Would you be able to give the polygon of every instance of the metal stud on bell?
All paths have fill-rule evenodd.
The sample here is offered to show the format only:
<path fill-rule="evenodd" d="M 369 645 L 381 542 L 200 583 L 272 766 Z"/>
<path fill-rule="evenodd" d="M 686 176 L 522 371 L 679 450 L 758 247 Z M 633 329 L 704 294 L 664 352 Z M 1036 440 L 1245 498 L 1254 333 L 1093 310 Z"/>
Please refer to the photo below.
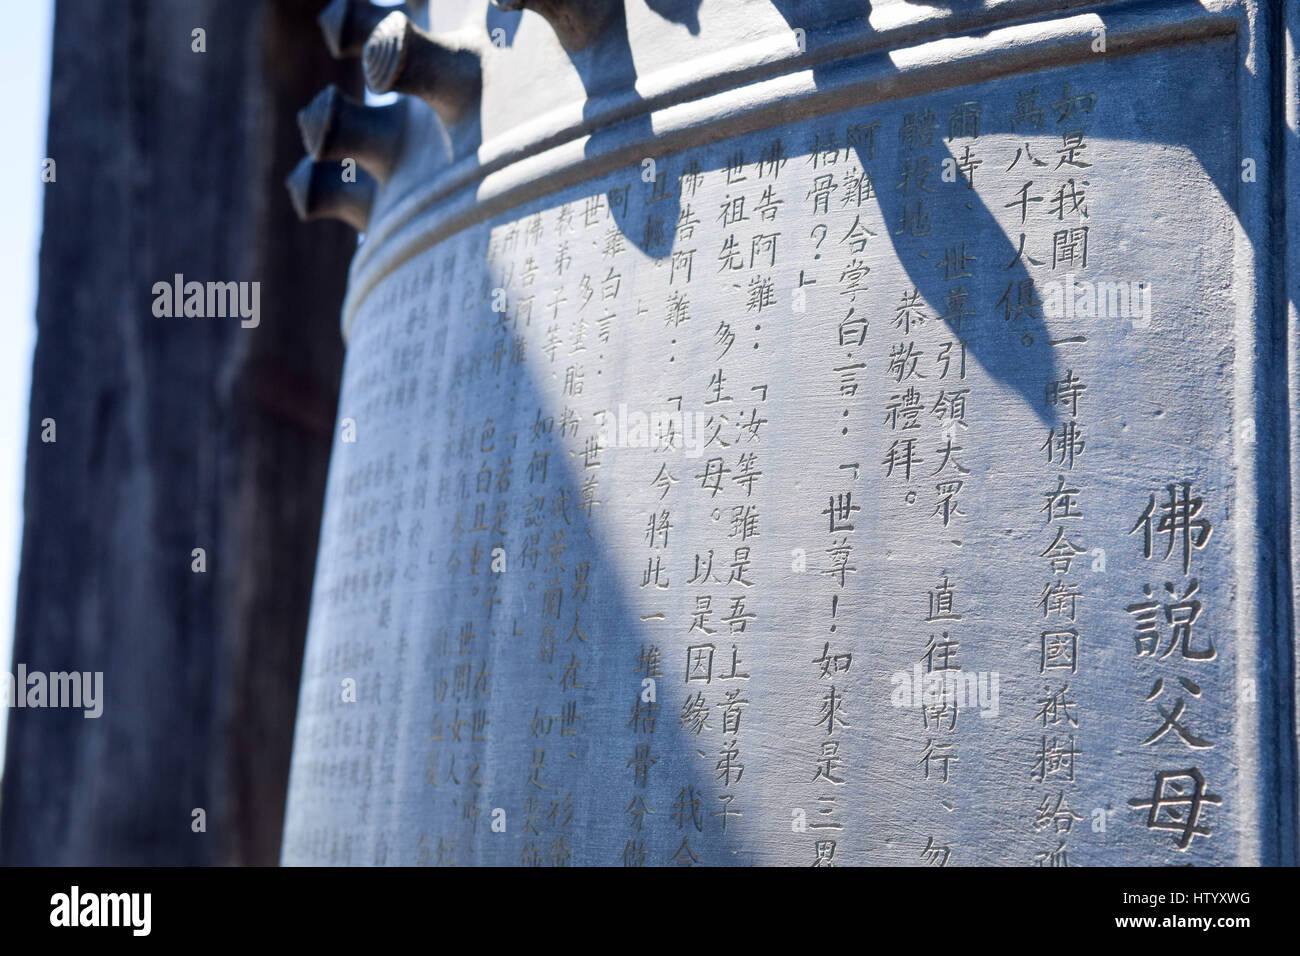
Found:
<path fill-rule="evenodd" d="M 335 59 L 348 59 L 360 56 L 365 43 L 374 27 L 394 10 L 404 10 L 404 7 L 382 6 L 363 0 L 333 0 L 319 15 L 317 19 L 331 54 Z"/>
<path fill-rule="evenodd" d="M 320 162 L 337 161 L 352 158 L 363 168 L 381 182 L 387 179 L 397 152 L 403 129 L 401 105 L 369 106 L 347 95 L 331 84 L 322 89 L 311 102 L 298 113 L 298 123 L 306 151 L 313 160 Z"/>
<path fill-rule="evenodd" d="M 363 49 L 362 60 L 367 85 L 374 93 L 399 92 L 416 96 L 431 105 L 445 122 L 453 123 L 478 105 L 481 92 L 482 76 L 479 54 L 468 45 L 447 37 L 436 37 L 418 27 L 403 12 L 393 12 L 384 18 L 371 33 Z"/>
<path fill-rule="evenodd" d="M 366 231 L 376 188 L 375 180 L 364 171 L 354 170 L 352 179 L 345 178 L 345 170 L 337 163 L 318 163 L 306 156 L 286 179 L 286 187 L 299 218 L 304 221 L 333 218 L 344 222 L 359 232 Z"/>

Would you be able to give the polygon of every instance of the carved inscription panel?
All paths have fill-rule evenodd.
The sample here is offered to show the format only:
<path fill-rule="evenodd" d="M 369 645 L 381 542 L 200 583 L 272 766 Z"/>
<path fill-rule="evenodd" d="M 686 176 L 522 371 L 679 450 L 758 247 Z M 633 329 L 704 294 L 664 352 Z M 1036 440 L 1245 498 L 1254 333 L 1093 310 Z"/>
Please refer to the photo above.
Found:
<path fill-rule="evenodd" d="M 1234 619 L 1234 414 L 1233 204 L 1237 165 L 1229 91 L 1179 84 L 1210 57 L 1231 68 L 1231 46 L 1215 42 L 1004 79 L 802 121 L 640 164 L 470 228 L 411 259 L 380 284 L 359 310 L 349 345 L 304 671 L 284 852 L 286 863 L 1111 865 L 1232 862 L 1240 851 L 1237 714 L 1243 690 Z"/>

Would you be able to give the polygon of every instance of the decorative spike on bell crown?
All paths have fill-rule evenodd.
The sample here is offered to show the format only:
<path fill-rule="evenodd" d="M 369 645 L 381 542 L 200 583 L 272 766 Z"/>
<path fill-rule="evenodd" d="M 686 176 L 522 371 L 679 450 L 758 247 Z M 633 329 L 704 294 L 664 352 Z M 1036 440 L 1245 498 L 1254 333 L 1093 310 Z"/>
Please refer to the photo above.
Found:
<path fill-rule="evenodd" d="M 381 182 L 387 179 L 397 152 L 402 133 L 403 108 L 397 105 L 370 106 L 347 95 L 331 84 L 322 89 L 311 102 L 298 113 L 298 122 L 305 150 L 312 159 L 319 162 L 336 161 L 352 158 Z"/>
<path fill-rule="evenodd" d="M 338 60 L 359 57 L 367 39 L 376 25 L 395 10 L 404 10 L 405 7 L 382 6 L 363 0 L 334 0 L 318 15 L 318 21 L 331 55 Z"/>
<path fill-rule="evenodd" d="M 481 65 L 478 53 L 468 46 L 443 37 L 436 37 L 421 29 L 401 11 L 390 13 L 375 27 L 365 45 L 362 60 L 367 85 L 374 93 L 399 92 L 417 96 L 433 107 L 445 122 L 454 123 L 478 104 L 481 92 Z"/>
<path fill-rule="evenodd" d="M 356 171 L 354 181 L 346 181 L 339 165 L 335 163 L 317 163 L 305 156 L 288 176 L 285 183 L 296 212 L 301 220 L 308 221 L 331 218 L 343 221 L 359 232 L 366 231 L 376 188 L 375 180 L 363 171 Z"/>

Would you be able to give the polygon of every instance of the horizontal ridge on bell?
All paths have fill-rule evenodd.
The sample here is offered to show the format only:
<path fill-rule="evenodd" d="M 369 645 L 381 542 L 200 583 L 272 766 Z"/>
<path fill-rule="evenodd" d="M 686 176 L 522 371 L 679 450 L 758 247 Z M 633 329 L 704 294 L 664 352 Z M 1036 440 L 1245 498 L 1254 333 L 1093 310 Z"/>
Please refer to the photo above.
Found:
<path fill-rule="evenodd" d="M 377 184 L 372 176 L 363 171 L 353 170 L 351 182 L 345 178 L 344 171 L 338 163 L 317 163 L 309 156 L 303 158 L 286 179 L 285 184 L 299 219 L 305 221 L 324 219 L 336 219 L 346 223 L 359 232 L 366 231 Z"/>
<path fill-rule="evenodd" d="M 447 37 L 435 36 L 421 29 L 402 12 L 396 11 L 385 17 L 370 34 L 363 51 L 362 60 L 367 85 L 373 93 L 398 92 L 417 96 L 432 106 L 445 122 L 454 122 L 478 105 L 482 86 L 481 63 L 478 52 L 468 45 Z"/>
<path fill-rule="evenodd" d="M 332 84 L 322 89 L 305 108 L 299 111 L 297 119 L 305 150 L 312 159 L 319 162 L 338 161 L 353 157 L 359 165 L 381 182 L 387 179 L 394 161 L 402 134 L 403 109 L 400 105 L 370 106 L 344 93 Z"/>

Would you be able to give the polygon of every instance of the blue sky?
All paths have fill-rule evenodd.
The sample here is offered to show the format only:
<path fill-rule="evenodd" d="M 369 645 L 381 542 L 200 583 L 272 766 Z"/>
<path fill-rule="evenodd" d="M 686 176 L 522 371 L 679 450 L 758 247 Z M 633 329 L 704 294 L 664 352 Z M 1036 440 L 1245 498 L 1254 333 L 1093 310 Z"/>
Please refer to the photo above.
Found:
<path fill-rule="evenodd" d="M 45 155 L 50 50 L 54 0 L 27 0 L 7 5 L 5 30 L 0 31 L 0 128 L 6 131 L 6 148 L 0 151 L 0 183 L 5 184 L 6 208 L 0 236 L 0 318 L 4 331 L 0 360 L 0 656 L 10 670 L 16 590 L 22 529 L 22 500 L 32 351 L 35 340 L 35 311 L 43 189 L 58 187 L 57 182 L 47 185 L 41 182 L 41 165 Z M 0 707 L 0 755 L 7 726 L 8 708 Z"/>

